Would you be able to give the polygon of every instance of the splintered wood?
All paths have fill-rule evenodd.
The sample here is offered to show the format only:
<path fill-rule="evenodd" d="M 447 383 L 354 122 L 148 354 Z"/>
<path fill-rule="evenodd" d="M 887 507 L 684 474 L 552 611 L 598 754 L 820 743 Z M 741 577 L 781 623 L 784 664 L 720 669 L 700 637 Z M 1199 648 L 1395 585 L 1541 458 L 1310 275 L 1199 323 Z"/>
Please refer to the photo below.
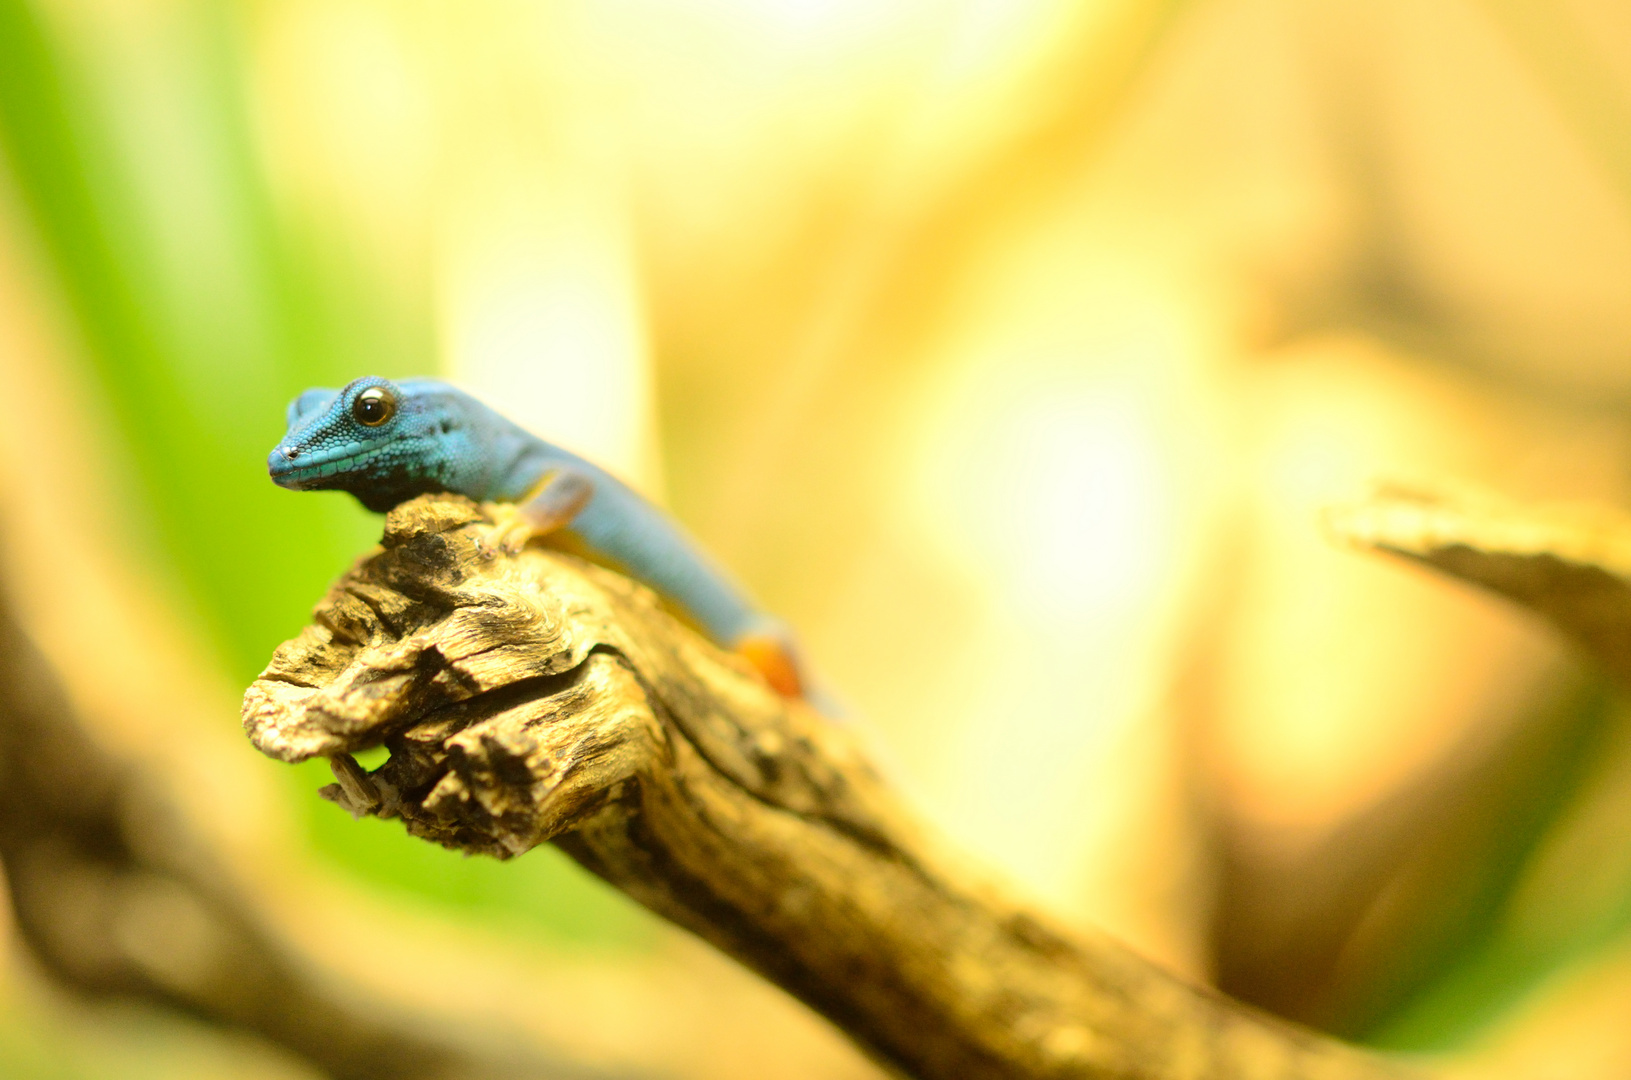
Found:
<path fill-rule="evenodd" d="M 355 814 L 399 818 L 412 833 L 458 849 L 509 858 L 547 840 L 654 911 L 705 938 L 823 1013 L 885 1063 L 923 1078 L 1368 1078 L 1400 1075 L 1395 1065 L 1193 988 L 1098 935 L 1066 935 L 1003 897 L 958 862 L 942 857 L 906 817 L 850 730 L 770 691 L 744 662 L 715 648 L 669 616 L 649 591 L 599 567 L 545 548 L 505 551 L 501 516 L 461 498 L 426 496 L 391 511 L 381 545 L 334 586 L 301 636 L 283 645 L 244 699 L 244 724 L 257 748 L 284 761 L 329 757 L 338 781 L 323 793 Z M 350 754 L 383 743 L 391 758 L 372 772 L 361 768 Z"/>

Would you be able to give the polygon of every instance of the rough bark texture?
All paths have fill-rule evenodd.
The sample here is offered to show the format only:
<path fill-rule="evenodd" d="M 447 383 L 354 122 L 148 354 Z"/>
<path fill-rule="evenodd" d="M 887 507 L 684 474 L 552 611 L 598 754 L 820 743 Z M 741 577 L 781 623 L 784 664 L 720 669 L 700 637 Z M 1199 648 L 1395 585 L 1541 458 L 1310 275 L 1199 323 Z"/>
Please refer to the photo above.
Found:
<path fill-rule="evenodd" d="M 541 1058 L 526 1050 L 477 1049 L 437 1035 L 434 1024 L 395 1014 L 301 961 L 261 925 L 248 902 L 145 770 L 106 751 L 81 727 L 51 667 L 0 606 L 0 850 L 18 931 L 49 976 L 82 993 L 123 996 L 182 1010 L 209 1023 L 256 1032 L 340 1080 L 586 1080 L 606 1074 Z"/>
<path fill-rule="evenodd" d="M 551 839 L 589 868 L 653 910 L 702 936 L 822 1012 L 883 1061 L 923 1078 L 1178 1077 L 1354 1078 L 1398 1075 L 1395 1066 L 1183 983 L 1106 939 L 1062 934 L 936 853 L 902 813 L 846 727 L 777 697 L 732 656 L 716 650 L 665 613 L 648 591 L 609 571 L 547 549 L 493 555 L 489 512 L 457 497 L 423 497 L 390 513 L 382 545 L 334 586 L 301 636 L 283 645 L 245 698 L 245 727 L 260 750 L 286 761 L 329 756 L 338 782 L 323 793 L 355 813 L 401 818 L 410 832 L 457 848 L 506 858 Z M 366 773 L 349 755 L 383 742 L 390 760 Z"/>

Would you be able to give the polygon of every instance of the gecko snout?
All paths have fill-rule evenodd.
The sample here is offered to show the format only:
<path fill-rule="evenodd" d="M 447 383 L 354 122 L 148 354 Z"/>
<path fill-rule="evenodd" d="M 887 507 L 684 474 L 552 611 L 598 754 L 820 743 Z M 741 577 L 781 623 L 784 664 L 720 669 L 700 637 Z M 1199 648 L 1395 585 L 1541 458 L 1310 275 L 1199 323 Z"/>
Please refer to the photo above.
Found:
<path fill-rule="evenodd" d="M 279 446 L 270 453 L 267 460 L 268 472 L 273 481 L 283 486 L 288 476 L 295 468 L 294 459 L 299 456 L 298 448 Z"/>

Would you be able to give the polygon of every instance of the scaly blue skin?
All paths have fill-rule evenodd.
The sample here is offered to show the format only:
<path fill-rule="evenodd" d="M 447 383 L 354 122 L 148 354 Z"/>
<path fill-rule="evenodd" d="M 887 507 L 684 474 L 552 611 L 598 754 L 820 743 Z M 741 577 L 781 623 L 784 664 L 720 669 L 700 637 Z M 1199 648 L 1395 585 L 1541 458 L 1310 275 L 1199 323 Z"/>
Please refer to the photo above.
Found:
<path fill-rule="evenodd" d="M 785 636 L 776 620 L 754 608 L 742 592 L 669 517 L 601 468 L 535 437 L 463 391 L 435 380 L 415 379 L 395 383 L 369 375 L 338 389 L 309 389 L 289 405 L 288 432 L 267 459 L 271 478 L 281 487 L 300 490 L 339 489 L 352 493 L 369 509 L 381 513 L 423 492 L 455 492 L 479 501 L 523 501 L 553 470 L 570 469 L 593 483 L 591 498 L 562 530 L 568 543 L 648 584 L 720 644 L 732 646 L 750 634 Z M 378 386 L 396 397 L 395 414 L 377 426 L 366 426 L 353 415 L 357 397 Z"/>

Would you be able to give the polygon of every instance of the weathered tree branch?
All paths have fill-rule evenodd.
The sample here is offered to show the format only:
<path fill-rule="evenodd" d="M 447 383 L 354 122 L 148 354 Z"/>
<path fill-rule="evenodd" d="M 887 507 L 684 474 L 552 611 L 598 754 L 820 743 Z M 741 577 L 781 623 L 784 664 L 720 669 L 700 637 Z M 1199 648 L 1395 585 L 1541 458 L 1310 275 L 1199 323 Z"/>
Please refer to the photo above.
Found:
<path fill-rule="evenodd" d="M 647 590 L 568 555 L 532 548 L 515 557 L 482 558 L 491 518 L 463 499 L 424 497 L 388 516 L 383 544 L 335 585 L 302 635 L 281 647 L 245 699 L 245 725 L 258 748 L 286 761 L 329 756 L 339 782 L 324 793 L 353 812 L 400 818 L 412 834 L 503 859 L 549 840 L 651 909 L 702 936 L 822 1012 L 883 1061 L 923 1078 L 1194 1077 L 1370 1078 L 1398 1075 L 1396 1066 L 1183 983 L 1106 939 L 1062 934 L 934 851 L 901 810 L 846 728 L 773 694 L 734 658 L 713 648 L 666 614 Z M 370 774 L 349 754 L 383 742 L 391 758 Z"/>

